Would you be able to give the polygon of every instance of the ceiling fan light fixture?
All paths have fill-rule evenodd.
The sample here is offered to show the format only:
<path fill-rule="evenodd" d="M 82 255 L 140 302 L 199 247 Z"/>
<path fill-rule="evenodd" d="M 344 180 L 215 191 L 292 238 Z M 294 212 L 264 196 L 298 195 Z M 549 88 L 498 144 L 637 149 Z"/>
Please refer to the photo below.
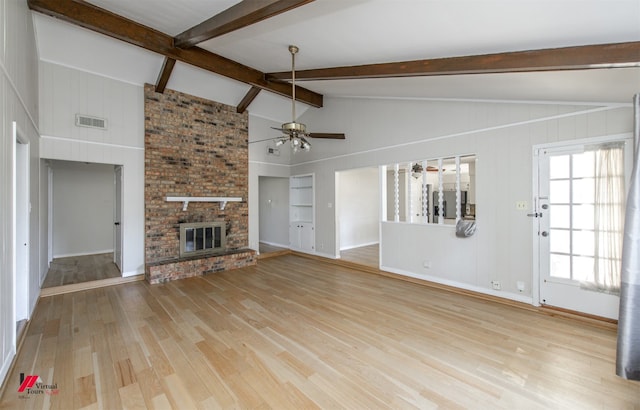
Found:
<path fill-rule="evenodd" d="M 301 145 L 300 145 L 303 150 L 307 152 L 309 152 L 311 148 L 311 144 L 304 137 L 300 136 Z"/>

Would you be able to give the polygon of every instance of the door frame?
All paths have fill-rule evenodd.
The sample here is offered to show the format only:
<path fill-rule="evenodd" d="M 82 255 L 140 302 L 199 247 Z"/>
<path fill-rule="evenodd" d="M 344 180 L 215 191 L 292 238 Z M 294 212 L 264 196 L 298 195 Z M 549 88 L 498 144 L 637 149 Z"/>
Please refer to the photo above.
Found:
<path fill-rule="evenodd" d="M 53 179 L 53 170 L 48 160 L 44 160 L 47 168 L 47 228 L 47 268 L 49 268 L 51 263 L 53 260 Z M 41 282 L 44 282 L 47 272 L 41 280 Z"/>
<path fill-rule="evenodd" d="M 124 170 L 122 165 L 115 165 L 114 168 L 114 262 L 120 271 L 121 277 L 123 270 L 123 243 L 124 237 L 122 233 L 123 231 L 123 216 L 122 212 L 123 206 L 123 192 Z"/>
<path fill-rule="evenodd" d="M 102 165 L 108 165 L 113 167 L 113 178 L 112 182 L 113 188 L 112 193 L 114 200 L 112 214 L 112 219 L 115 223 L 116 209 L 120 205 L 121 214 L 121 218 L 125 219 L 124 212 L 125 196 L 124 165 L 111 163 L 92 162 L 64 159 L 41 158 L 48 168 L 48 190 L 47 194 L 48 198 L 47 210 L 48 226 L 47 244 L 48 262 L 49 266 L 54 259 L 54 245 L 55 239 L 54 234 L 55 228 L 54 207 L 55 175 L 55 162 L 63 162 L 78 163 L 83 162 L 87 164 Z M 124 243 L 126 237 L 124 234 L 124 229 L 120 229 L 121 247 L 121 266 L 119 266 L 120 276 L 124 277 L 125 248 Z M 115 179 L 117 166 L 122 169 L 121 196 L 120 201 L 115 201 L 116 189 Z M 113 243 L 113 252 L 114 254 L 113 261 L 115 264 L 115 230 L 113 225 L 110 226 L 114 234 Z M 44 280 L 46 280 L 46 274 Z"/>
<path fill-rule="evenodd" d="M 633 133 L 626 133 L 595 137 L 575 139 L 541 144 L 536 144 L 532 146 L 532 196 L 531 200 L 532 206 L 531 213 L 537 214 L 542 211 L 538 202 L 539 174 L 539 158 L 538 151 L 545 149 L 554 149 L 579 145 L 599 144 L 616 141 L 624 139 L 631 139 L 633 142 Z M 541 276 L 540 269 L 540 253 L 538 225 L 538 217 L 531 217 L 532 230 L 531 230 L 533 249 L 532 302 L 533 306 L 541 306 L 540 301 L 540 280 Z M 628 192 L 628 174 L 625 179 L 627 194 Z"/>
<path fill-rule="evenodd" d="M 29 318 L 30 256 L 30 144 L 14 120 L 12 126 L 13 165 L 12 188 L 12 220 L 13 224 L 12 231 L 13 253 L 12 257 L 13 273 L 13 314 L 15 323 L 21 320 L 25 320 Z M 14 344 L 16 341 L 16 335 L 14 331 Z"/>

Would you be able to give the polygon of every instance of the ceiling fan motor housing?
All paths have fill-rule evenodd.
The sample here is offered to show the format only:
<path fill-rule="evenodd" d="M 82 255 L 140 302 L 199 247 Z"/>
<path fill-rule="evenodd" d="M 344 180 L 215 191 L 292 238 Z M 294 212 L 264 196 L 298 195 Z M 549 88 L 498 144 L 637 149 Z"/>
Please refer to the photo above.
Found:
<path fill-rule="evenodd" d="M 295 122 L 288 122 L 290 123 L 286 123 L 282 124 L 282 130 L 284 133 L 293 134 L 306 134 L 306 128 L 305 124 L 303 124 Z"/>

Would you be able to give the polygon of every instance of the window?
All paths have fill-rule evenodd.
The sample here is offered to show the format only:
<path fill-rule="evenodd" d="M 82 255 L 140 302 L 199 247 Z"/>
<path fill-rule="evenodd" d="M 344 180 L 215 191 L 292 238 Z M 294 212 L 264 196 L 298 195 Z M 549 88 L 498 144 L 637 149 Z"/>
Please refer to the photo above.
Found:
<path fill-rule="evenodd" d="M 615 142 L 601 145 L 585 147 L 584 151 L 551 156 L 549 163 L 549 200 L 550 276 L 581 282 L 583 286 L 602 291 L 615 292 L 619 290 L 624 219 L 625 192 L 624 169 L 624 143 Z"/>
<path fill-rule="evenodd" d="M 421 160 L 392 164 L 383 167 L 386 183 L 385 191 L 386 197 L 386 221 L 426 224 L 449 224 L 454 225 L 459 219 L 475 219 L 476 215 L 475 190 L 475 177 L 476 155 L 471 155 Z"/>

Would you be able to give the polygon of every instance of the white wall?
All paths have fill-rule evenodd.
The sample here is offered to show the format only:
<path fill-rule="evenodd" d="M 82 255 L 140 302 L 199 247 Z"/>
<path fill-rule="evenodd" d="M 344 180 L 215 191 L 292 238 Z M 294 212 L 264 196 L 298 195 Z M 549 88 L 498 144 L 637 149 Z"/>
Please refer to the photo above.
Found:
<path fill-rule="evenodd" d="M 13 241 L 13 145 L 15 141 L 13 134 L 13 122 L 15 121 L 20 134 L 29 144 L 29 171 L 30 179 L 29 194 L 31 206 L 29 217 L 29 241 L 28 316 L 32 313 L 39 295 L 39 279 L 41 271 L 47 268 L 41 264 L 42 260 L 41 255 L 46 252 L 46 244 L 41 243 L 42 217 L 40 213 L 40 168 L 38 140 L 38 89 L 37 76 L 38 62 L 32 18 L 25 1 L 7 0 L 0 0 L 0 92 L 0 383 L 4 380 L 15 353 L 16 324 L 14 315 L 13 278 L 14 267 L 13 256 L 15 245 Z"/>
<path fill-rule="evenodd" d="M 123 262 L 122 273 L 124 277 L 144 273 L 144 98 L 143 87 L 49 63 L 42 61 L 40 69 L 40 109 L 41 133 L 40 154 L 42 158 L 123 166 L 123 217 L 121 221 L 123 233 Z M 74 126 L 75 117 L 77 113 L 108 119 L 108 130 L 101 130 Z"/>
<path fill-rule="evenodd" d="M 497 292 L 499 296 L 526 301 L 532 301 L 532 241 L 533 221 L 514 207 L 517 201 L 532 201 L 532 145 L 543 143 L 630 132 L 633 124 L 631 104 L 619 105 L 538 104 L 526 103 L 365 99 L 333 99 L 325 97 L 325 107 L 318 110 L 310 110 L 300 119 L 310 130 L 330 128 L 347 133 L 345 141 L 315 141 L 311 153 L 299 153 L 292 157 L 291 174 L 316 173 L 316 246 L 335 250 L 335 210 L 327 205 L 335 202 L 335 171 L 407 161 L 477 153 L 476 177 L 477 231 L 474 237 L 463 239 L 454 238 L 454 227 L 412 224 L 383 224 L 381 243 L 383 269 L 401 274 L 423 278 L 492 294 L 490 282 L 496 280 L 502 281 L 502 291 Z M 526 282 L 526 291 L 520 294 L 516 288 L 516 281 Z M 431 262 L 431 269 L 423 268 L 425 258 Z"/>
<path fill-rule="evenodd" d="M 272 245 L 289 248 L 289 178 L 277 177 L 259 177 L 259 235 L 260 241 Z"/>
<path fill-rule="evenodd" d="M 339 249 L 343 250 L 379 243 L 380 195 L 379 172 L 377 168 L 362 168 L 348 171 L 341 171 L 336 174 L 337 194 L 336 203 L 337 225 L 339 229 Z"/>
<path fill-rule="evenodd" d="M 114 166 L 102 164 L 90 164 L 78 162 L 62 161 L 51 161 L 51 166 L 53 170 L 53 204 L 53 254 L 54 258 L 112 252 L 114 243 L 114 219 L 115 209 Z"/>

